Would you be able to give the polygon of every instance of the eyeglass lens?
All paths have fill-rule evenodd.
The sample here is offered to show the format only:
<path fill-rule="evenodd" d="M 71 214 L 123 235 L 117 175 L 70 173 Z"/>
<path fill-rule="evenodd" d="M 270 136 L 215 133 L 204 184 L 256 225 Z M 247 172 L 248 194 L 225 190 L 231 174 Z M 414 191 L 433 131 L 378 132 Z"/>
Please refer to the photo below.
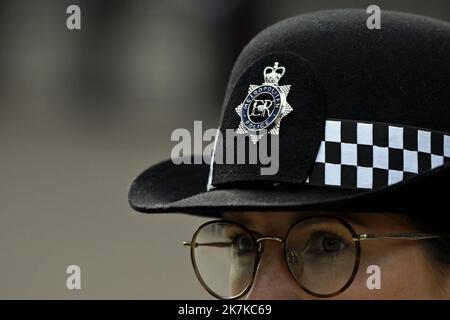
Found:
<path fill-rule="evenodd" d="M 357 250 L 352 233 L 342 222 L 336 219 L 320 217 L 307 219 L 297 223 L 290 229 L 284 246 L 287 265 L 289 270 L 298 284 L 309 293 L 317 295 L 330 295 L 344 288 L 350 281 L 354 272 L 357 256 Z M 243 227 L 236 223 L 219 221 L 205 225 L 199 229 L 194 237 L 193 258 L 198 278 L 208 290 L 217 297 L 224 298 L 233 298 L 241 295 L 251 286 L 258 261 L 258 246 L 252 234 Z"/>

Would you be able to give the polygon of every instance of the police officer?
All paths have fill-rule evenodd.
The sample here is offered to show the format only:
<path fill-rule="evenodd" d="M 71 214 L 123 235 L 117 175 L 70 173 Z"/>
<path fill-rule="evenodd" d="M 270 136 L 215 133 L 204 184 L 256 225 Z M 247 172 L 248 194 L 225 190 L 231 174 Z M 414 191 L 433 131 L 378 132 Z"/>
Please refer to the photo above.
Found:
<path fill-rule="evenodd" d="M 186 246 L 190 248 L 195 273 L 203 287 L 215 297 L 226 299 L 248 298 L 295 299 L 321 298 L 450 299 L 449 187 L 450 169 L 450 24 L 421 16 L 392 12 L 382 12 L 382 29 L 368 29 L 366 25 L 367 14 L 362 10 L 332 10 L 297 16 L 280 22 L 259 33 L 244 49 L 236 61 L 227 86 L 219 132 L 224 140 L 217 144 L 210 165 L 176 165 L 170 160 L 151 167 L 136 178 L 129 191 L 129 202 L 135 210 L 147 213 L 178 212 L 219 218 L 200 226 Z M 262 162 L 238 164 L 214 160 L 218 154 L 243 153 L 248 159 L 251 146 L 275 148 L 279 153 L 277 172 L 269 175 L 261 174 Z M 223 133 L 230 129 L 245 140 L 248 147 L 244 150 L 234 143 L 231 150 L 226 148 L 228 137 Z"/>

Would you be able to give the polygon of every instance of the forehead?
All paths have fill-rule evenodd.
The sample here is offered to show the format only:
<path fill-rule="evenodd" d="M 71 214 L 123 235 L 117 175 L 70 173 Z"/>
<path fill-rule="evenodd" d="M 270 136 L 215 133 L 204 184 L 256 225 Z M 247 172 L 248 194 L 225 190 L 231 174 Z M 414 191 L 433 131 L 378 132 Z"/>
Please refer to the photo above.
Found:
<path fill-rule="evenodd" d="M 238 212 L 228 212 L 223 215 L 224 219 L 225 219 L 241 223 L 247 225 L 263 225 L 268 223 L 272 224 L 274 223 L 278 225 L 290 224 L 304 217 L 306 217 L 305 213 L 297 212 L 271 212 L 249 211 L 240 211 Z"/>
<path fill-rule="evenodd" d="M 238 222 L 252 229 L 265 231 L 272 230 L 285 230 L 297 221 L 306 218 L 311 217 L 326 216 L 339 217 L 345 220 L 356 228 L 369 229 L 369 228 L 374 230 L 391 226 L 398 228 L 408 226 L 408 221 L 405 217 L 398 214 L 380 213 L 364 213 L 320 212 L 279 212 L 241 211 L 239 212 L 228 212 L 223 215 L 224 219 Z"/>

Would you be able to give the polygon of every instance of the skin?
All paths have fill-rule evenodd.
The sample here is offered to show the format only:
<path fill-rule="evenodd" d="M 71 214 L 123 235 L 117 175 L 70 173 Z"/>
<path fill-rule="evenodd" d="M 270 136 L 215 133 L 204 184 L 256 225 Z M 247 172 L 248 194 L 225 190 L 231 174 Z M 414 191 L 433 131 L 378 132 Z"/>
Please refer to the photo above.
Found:
<path fill-rule="evenodd" d="M 450 268 L 446 266 L 440 266 L 438 262 L 428 254 L 424 246 L 417 241 L 399 240 L 375 240 L 361 242 L 361 256 L 360 265 L 356 276 L 350 287 L 340 294 L 331 299 L 450 299 Z M 263 254 L 251 289 L 244 299 L 319 299 L 301 289 L 291 275 L 286 264 L 280 243 L 273 241 L 265 241 Z M 241 223 L 249 229 L 262 235 L 284 237 L 290 226 L 296 221 L 304 217 L 319 215 L 317 213 L 253 212 L 225 213 L 225 219 Z M 376 213 L 372 214 L 339 214 L 346 219 L 357 233 L 387 233 L 416 232 L 406 218 L 400 215 Z M 368 265 L 378 265 L 381 270 L 381 289 L 369 290 L 365 284 L 370 274 L 366 273 Z"/>

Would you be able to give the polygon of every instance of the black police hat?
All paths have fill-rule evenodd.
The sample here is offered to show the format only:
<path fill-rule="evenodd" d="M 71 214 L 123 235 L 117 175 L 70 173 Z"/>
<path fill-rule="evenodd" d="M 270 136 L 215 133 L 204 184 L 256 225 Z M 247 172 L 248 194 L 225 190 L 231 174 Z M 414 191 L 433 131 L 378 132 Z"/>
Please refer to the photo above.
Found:
<path fill-rule="evenodd" d="M 224 137 L 228 128 L 248 137 L 249 146 L 261 143 L 258 129 L 270 130 L 262 139 L 274 136 L 279 138 L 279 169 L 275 175 L 261 175 L 261 163 L 253 164 L 188 164 L 176 165 L 169 160 L 149 168 L 136 178 L 129 190 L 129 200 L 131 207 L 140 212 L 179 212 L 211 215 L 230 210 L 347 210 L 395 212 L 414 212 L 425 207 L 429 210 L 449 210 L 450 152 L 450 24 L 421 16 L 383 11 L 381 15 L 381 29 L 369 29 L 366 25 L 368 14 L 362 10 L 331 10 L 297 16 L 278 23 L 261 32 L 244 48 L 233 68 L 226 92 L 220 130 Z M 256 121 L 255 100 L 263 101 L 262 107 L 271 106 L 260 122 Z"/>

